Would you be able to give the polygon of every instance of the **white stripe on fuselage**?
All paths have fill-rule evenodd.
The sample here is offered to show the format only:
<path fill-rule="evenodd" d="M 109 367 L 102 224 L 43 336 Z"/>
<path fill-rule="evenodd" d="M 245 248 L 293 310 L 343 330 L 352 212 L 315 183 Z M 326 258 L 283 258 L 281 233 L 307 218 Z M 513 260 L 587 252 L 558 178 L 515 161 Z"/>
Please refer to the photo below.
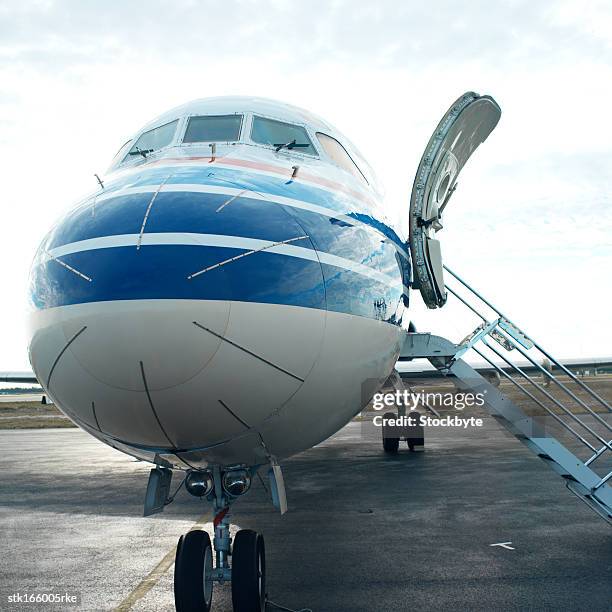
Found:
<path fill-rule="evenodd" d="M 340 220 L 352 225 L 356 225 L 375 232 L 389 241 L 389 243 L 408 259 L 406 251 L 400 246 L 374 227 L 356 219 L 347 213 L 351 211 L 341 212 L 308 202 L 266 192 L 253 191 L 245 188 L 195 184 L 164 184 L 160 190 L 159 183 L 124 188 L 95 196 L 96 203 L 113 198 L 128 195 L 147 193 L 153 193 L 159 190 L 160 193 L 198 193 L 227 196 L 228 198 L 237 197 L 242 197 L 276 203 L 286 206 L 319 214 L 326 217 Z M 353 200 L 348 196 L 341 195 L 342 199 Z"/>
<path fill-rule="evenodd" d="M 146 233 L 142 235 L 141 246 L 166 245 L 201 246 L 229 248 L 254 251 L 266 248 L 262 253 L 274 253 L 327 264 L 343 269 L 349 270 L 387 285 L 394 286 L 398 285 L 398 280 L 363 264 L 332 254 L 287 244 L 277 244 L 271 241 L 235 236 L 226 235 L 191 233 Z M 48 254 L 52 259 L 75 253 L 99 249 L 126 247 L 137 247 L 140 234 L 122 234 L 93 238 L 75 242 L 49 249 Z M 42 263 L 48 258 L 42 258 Z M 406 293 L 408 288 L 403 288 Z"/>

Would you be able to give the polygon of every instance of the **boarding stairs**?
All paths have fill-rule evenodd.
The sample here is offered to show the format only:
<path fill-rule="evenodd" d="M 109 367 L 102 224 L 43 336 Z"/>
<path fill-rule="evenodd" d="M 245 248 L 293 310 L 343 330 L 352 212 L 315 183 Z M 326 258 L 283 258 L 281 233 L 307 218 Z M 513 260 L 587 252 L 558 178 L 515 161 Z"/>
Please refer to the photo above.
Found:
<path fill-rule="evenodd" d="M 399 360 L 426 359 L 461 390 L 484 393 L 486 409 L 506 428 L 564 479 L 566 487 L 612 525 L 612 409 L 608 402 L 538 344 L 464 280 L 444 265 L 447 274 L 446 290 L 481 320 L 480 324 L 459 344 L 429 333 L 407 333 Z M 514 401 L 504 394 L 489 378 L 478 373 L 463 357 L 470 351 L 475 353 L 516 390 L 512 395 L 521 398 Z"/>

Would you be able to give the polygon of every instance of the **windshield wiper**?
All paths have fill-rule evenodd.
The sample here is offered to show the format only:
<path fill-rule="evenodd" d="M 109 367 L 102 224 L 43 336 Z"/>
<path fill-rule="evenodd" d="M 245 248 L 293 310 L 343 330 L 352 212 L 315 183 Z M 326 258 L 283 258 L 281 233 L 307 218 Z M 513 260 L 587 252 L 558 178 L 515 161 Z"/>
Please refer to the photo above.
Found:
<path fill-rule="evenodd" d="M 309 143 L 297 143 L 295 138 L 293 140 L 287 143 L 274 143 L 273 145 L 275 148 L 276 152 L 279 152 L 281 149 L 286 148 L 290 150 L 297 147 L 300 148 L 310 147 Z"/>
<path fill-rule="evenodd" d="M 155 150 L 153 149 L 147 149 L 143 150 L 138 147 L 135 147 L 135 150 L 129 152 L 129 156 L 140 155 L 146 159 L 146 158 L 148 154 L 153 152 Z"/>

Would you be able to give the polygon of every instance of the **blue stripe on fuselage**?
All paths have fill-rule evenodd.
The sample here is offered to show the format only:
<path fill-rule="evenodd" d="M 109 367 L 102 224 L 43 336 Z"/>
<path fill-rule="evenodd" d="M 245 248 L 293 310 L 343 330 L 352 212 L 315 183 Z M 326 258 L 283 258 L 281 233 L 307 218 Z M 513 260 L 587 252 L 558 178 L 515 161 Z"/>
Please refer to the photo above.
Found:
<path fill-rule="evenodd" d="M 375 220 L 368 206 L 342 194 L 258 173 L 198 165 L 190 166 L 145 168 L 107 183 L 99 202 L 89 200 L 68 214 L 54 229 L 44 243 L 33 271 L 32 302 L 38 308 L 99 301 L 145 299 L 221 299 L 293 305 L 330 310 L 395 321 L 403 289 L 409 278 L 409 261 L 398 252 L 393 243 L 405 248 L 393 230 Z M 186 276 L 245 251 L 231 248 L 182 245 L 146 245 L 139 251 L 134 247 L 117 247 L 78 252 L 62 256 L 61 261 L 93 279 L 88 282 L 56 261 L 47 261 L 43 253 L 60 246 L 93 238 L 140 233 L 148 210 L 145 233 L 195 233 L 234 236 L 279 242 L 306 235 L 310 238 L 299 242 L 300 247 L 334 255 L 366 266 L 396 280 L 385 283 L 346 268 L 270 252 L 250 255 L 188 281 Z M 160 191 L 151 202 L 158 186 L 164 181 L 168 185 L 194 184 L 253 191 L 267 199 L 186 191 Z M 339 211 L 338 218 L 273 201 L 277 195 Z M 121 189 L 145 185 L 151 187 L 146 193 L 122 194 Z"/>
<path fill-rule="evenodd" d="M 343 268 L 279 254 L 262 252 L 247 256 L 188 280 L 188 275 L 243 252 L 236 249 L 214 247 L 157 245 L 141 247 L 122 247 L 78 252 L 62 257 L 63 262 L 91 278 L 91 283 L 55 261 L 47 260 L 33 269 L 31 301 L 39 309 L 90 302 L 145 299 L 176 299 L 225 300 L 292 305 L 348 313 L 398 323 L 399 316 L 396 310 L 401 301 L 402 290 L 401 281 L 392 287 Z"/>
<path fill-rule="evenodd" d="M 384 234 L 402 250 L 407 246 L 393 228 L 379 219 L 376 211 L 364 201 L 354 198 L 339 191 L 333 191 L 297 181 L 291 181 L 283 177 L 271 176 L 257 172 L 219 166 L 211 166 L 204 163 L 197 165 L 175 166 L 171 165 L 159 167 L 141 168 L 141 172 L 135 172 L 108 182 L 105 194 L 125 188 L 153 185 L 159 185 L 162 181 L 169 185 L 193 184 L 205 186 L 226 187 L 251 190 L 264 195 L 281 196 L 317 205 L 351 216 L 356 220 Z"/>
<path fill-rule="evenodd" d="M 377 232 L 370 231 L 360 224 L 353 225 L 306 210 L 291 208 L 286 209 L 310 238 L 316 250 L 321 252 L 328 253 L 359 263 L 394 278 L 401 278 L 401 272 L 400 257 L 405 260 L 390 243 L 388 239 Z"/>
<path fill-rule="evenodd" d="M 262 239 L 276 242 L 290 239 L 305 233 L 282 206 L 269 201 L 237 198 L 217 212 L 231 197 L 226 195 L 186 192 L 159 192 L 150 210 L 145 229 L 146 233 L 164 233 L 168 232 L 214 234 Z M 69 215 L 54 231 L 47 245 L 47 250 L 82 240 L 113 235 L 136 234 L 140 232 L 146 212 L 152 198 L 152 193 L 119 196 L 96 204 L 95 211 L 90 208 L 82 208 Z"/>
<path fill-rule="evenodd" d="M 177 166 L 173 165 L 159 167 L 143 168 L 142 172 L 128 175 L 109 182 L 105 194 L 120 189 L 151 185 L 158 185 L 163 182 L 169 185 L 182 184 L 208 185 L 252 190 L 264 194 L 281 196 L 319 205 L 340 212 L 350 210 L 370 214 L 372 209 L 364 202 L 337 191 L 332 191 L 289 179 L 290 169 L 286 178 L 281 176 L 273 176 L 245 169 L 211 166 L 204 163 L 196 165 Z"/>
<path fill-rule="evenodd" d="M 397 251 L 388 237 L 360 223 L 354 224 L 315 212 L 283 205 L 267 200 L 194 192 L 161 192 L 157 194 L 149 212 L 144 230 L 148 233 L 195 233 L 225 235 L 279 242 L 289 240 L 307 234 L 312 240 L 299 245 L 308 248 L 312 248 L 356 262 L 388 275 L 395 277 L 408 267 L 408 260 Z M 82 206 L 68 214 L 52 232 L 44 246 L 47 251 L 63 245 L 99 237 L 139 233 L 155 192 L 115 196 L 90 206 Z M 404 285 L 410 280 L 404 275 Z"/>

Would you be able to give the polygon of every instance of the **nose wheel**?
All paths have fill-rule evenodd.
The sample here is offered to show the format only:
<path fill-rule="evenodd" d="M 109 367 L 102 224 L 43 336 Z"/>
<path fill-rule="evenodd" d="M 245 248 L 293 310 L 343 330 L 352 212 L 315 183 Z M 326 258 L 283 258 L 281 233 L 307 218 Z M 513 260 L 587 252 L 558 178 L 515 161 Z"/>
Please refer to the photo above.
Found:
<path fill-rule="evenodd" d="M 263 536 L 255 531 L 245 529 L 237 532 L 232 542 L 230 534 L 230 505 L 236 499 L 223 490 L 220 469 L 216 465 L 213 469 L 213 483 L 206 491 L 208 500 L 213 503 L 215 514 L 213 522 L 214 528 L 213 550 L 208 532 L 200 530 L 190 531 L 179 539 L 176 555 L 174 582 L 175 605 L 177 612 L 210 612 L 214 582 L 224 583 L 231 581 L 233 612 L 265 612 L 266 604 L 266 579 L 265 548 Z"/>
<path fill-rule="evenodd" d="M 175 605 L 177 612 L 209 612 L 211 608 L 214 580 L 223 581 L 222 574 L 213 567 L 213 555 L 210 539 L 206 531 L 194 530 L 180 537 L 177 548 L 175 564 L 174 585 Z M 266 585 L 265 548 L 263 535 L 251 530 L 240 530 L 234 538 L 232 554 L 231 580 L 233 612 L 264 612 L 266 604 Z"/>
<path fill-rule="evenodd" d="M 234 612 L 263 612 L 265 608 L 266 591 L 265 582 L 265 549 L 263 536 L 251 530 L 241 530 L 235 535 L 232 556 L 232 599 Z"/>
<path fill-rule="evenodd" d="M 207 532 L 195 529 L 180 537 L 177 548 L 175 563 L 174 585 L 175 605 L 177 612 L 185 612 L 196 611 L 209 612 L 212 603 L 213 581 L 213 562 L 211 542 Z"/>

